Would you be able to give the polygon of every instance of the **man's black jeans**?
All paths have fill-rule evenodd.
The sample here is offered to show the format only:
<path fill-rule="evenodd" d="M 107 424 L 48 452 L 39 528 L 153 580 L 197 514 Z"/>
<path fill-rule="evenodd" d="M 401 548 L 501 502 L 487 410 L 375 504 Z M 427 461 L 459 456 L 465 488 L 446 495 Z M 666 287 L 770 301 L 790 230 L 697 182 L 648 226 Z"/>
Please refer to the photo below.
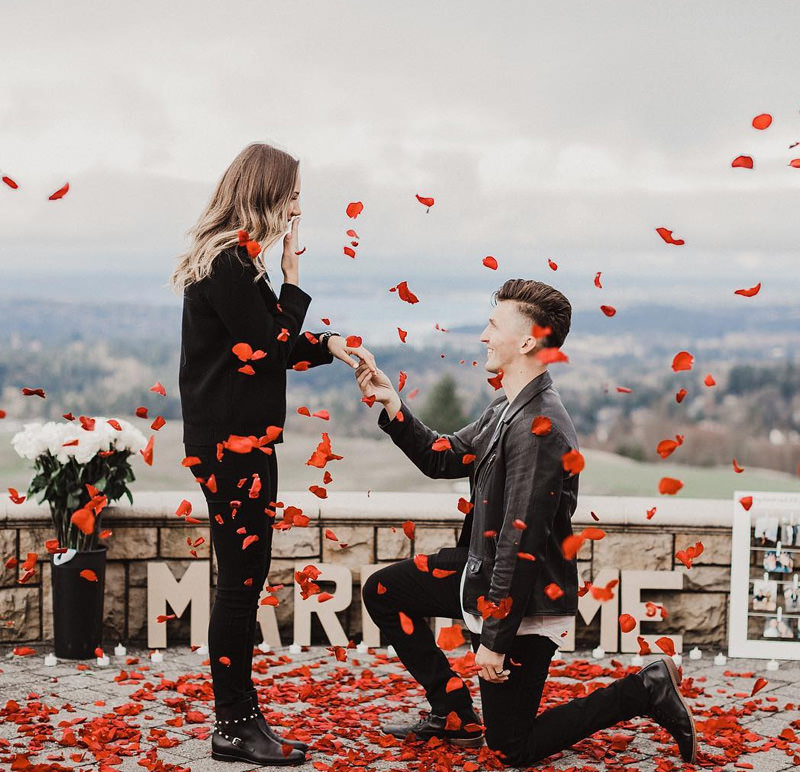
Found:
<path fill-rule="evenodd" d="M 258 600 L 269 570 L 274 519 L 264 509 L 273 510 L 277 495 L 277 462 L 275 452 L 268 455 L 257 449 L 245 454 L 225 450 L 221 461 L 217 461 L 216 446 L 185 445 L 186 456 L 198 456 L 203 463 L 190 467 L 192 475 L 206 479 L 214 473 L 217 489 L 214 493 L 201 484 L 208 508 L 211 538 L 218 569 L 216 591 L 210 617 L 208 640 L 216 716 L 221 720 L 240 718 L 252 713 L 256 691 L 252 679 L 252 661 Z M 245 548 L 245 538 L 257 535 L 257 540 L 249 540 Z M 261 486 L 253 486 L 256 473 Z"/>
<path fill-rule="evenodd" d="M 590 694 L 537 714 L 551 659 L 558 646 L 550 639 L 537 635 L 516 636 L 503 667 L 511 671 L 507 682 L 495 684 L 479 679 L 486 742 L 491 749 L 501 752 L 509 765 L 530 765 L 574 744 L 599 730 L 642 714 L 647 705 L 647 693 L 639 677 L 634 674 L 597 689 Z M 405 560 L 386 567 L 371 575 L 363 587 L 363 596 L 369 613 L 410 673 L 425 689 L 433 712 L 441 717 L 470 705 L 471 699 L 466 688 L 446 692 L 447 681 L 455 676 L 444 653 L 437 647 L 426 617 L 461 618 L 459 591 L 461 573 L 466 562 L 466 551 L 451 549 L 428 557 L 429 572 L 420 571 L 412 560 Z M 403 632 L 399 617 L 400 610 L 411 618 L 415 628 L 410 635 Z M 441 579 L 432 575 L 435 568 L 456 572 Z M 472 648 L 477 650 L 481 636 L 473 635 Z"/>

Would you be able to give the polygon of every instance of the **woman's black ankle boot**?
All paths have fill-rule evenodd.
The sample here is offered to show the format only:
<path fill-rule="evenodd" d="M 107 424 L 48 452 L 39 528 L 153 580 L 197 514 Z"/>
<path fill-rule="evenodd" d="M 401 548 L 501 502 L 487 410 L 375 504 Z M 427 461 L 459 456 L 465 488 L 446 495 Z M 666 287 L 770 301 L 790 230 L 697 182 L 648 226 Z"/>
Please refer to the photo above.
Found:
<path fill-rule="evenodd" d="M 274 730 L 268 723 L 262 713 L 258 705 L 258 700 L 257 696 L 252 696 L 252 700 L 257 721 L 261 730 L 269 737 L 277 742 L 287 744 L 304 753 L 308 751 L 308 745 L 302 741 L 283 738 L 278 734 Z"/>
<path fill-rule="evenodd" d="M 257 719 L 258 709 L 249 715 L 239 719 L 217 720 L 212 738 L 212 759 L 226 761 L 244 761 L 260 765 L 296 765 L 305 761 L 305 753 L 265 734 L 262 730 Z"/>

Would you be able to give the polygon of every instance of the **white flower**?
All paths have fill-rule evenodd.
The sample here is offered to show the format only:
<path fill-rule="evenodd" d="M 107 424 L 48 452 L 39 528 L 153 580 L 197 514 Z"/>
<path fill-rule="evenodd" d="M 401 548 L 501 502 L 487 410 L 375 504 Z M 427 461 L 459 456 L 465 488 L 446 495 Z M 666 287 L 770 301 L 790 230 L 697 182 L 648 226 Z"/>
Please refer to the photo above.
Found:
<path fill-rule="evenodd" d="M 18 455 L 33 460 L 48 451 L 61 463 L 66 463 L 72 456 L 79 464 L 87 464 L 99 451 L 116 450 L 127 450 L 132 453 L 137 453 L 145 447 L 147 441 L 143 434 L 127 420 L 117 419 L 122 430 L 114 429 L 105 417 L 96 415 L 94 429 L 86 431 L 78 421 L 53 422 L 25 424 L 24 429 L 13 436 L 11 442 Z M 65 446 L 65 443 L 73 443 L 76 439 L 78 443 Z"/>

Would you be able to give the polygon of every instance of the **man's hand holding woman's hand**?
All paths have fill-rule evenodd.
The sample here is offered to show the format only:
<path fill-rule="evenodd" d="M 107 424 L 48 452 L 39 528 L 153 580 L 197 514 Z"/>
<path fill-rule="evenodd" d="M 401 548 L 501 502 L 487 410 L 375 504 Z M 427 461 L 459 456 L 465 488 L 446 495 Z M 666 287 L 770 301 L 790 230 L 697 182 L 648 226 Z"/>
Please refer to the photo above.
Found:
<path fill-rule="evenodd" d="M 373 397 L 384 406 L 390 419 L 392 421 L 401 408 L 401 401 L 391 382 L 384 372 L 376 367 L 374 371 L 363 361 L 356 369 L 355 376 L 362 394 L 366 397 Z"/>
<path fill-rule="evenodd" d="M 348 346 L 344 337 L 337 335 L 333 335 L 327 339 L 327 347 L 329 352 L 336 358 L 340 359 L 354 369 L 358 367 L 364 367 L 370 372 L 375 374 L 379 372 L 373 355 L 369 350 L 362 345 L 357 347 Z M 362 362 L 359 366 L 352 358 L 353 356 L 357 357 Z"/>

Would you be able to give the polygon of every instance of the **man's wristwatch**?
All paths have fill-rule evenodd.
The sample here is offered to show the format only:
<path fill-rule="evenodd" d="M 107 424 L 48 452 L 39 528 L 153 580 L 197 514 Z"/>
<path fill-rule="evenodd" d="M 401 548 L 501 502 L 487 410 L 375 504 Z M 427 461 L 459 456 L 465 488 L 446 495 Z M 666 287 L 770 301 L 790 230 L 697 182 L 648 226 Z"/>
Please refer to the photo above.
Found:
<path fill-rule="evenodd" d="M 340 336 L 340 333 L 335 331 L 330 330 L 326 330 L 319 335 L 319 341 L 320 345 L 324 350 L 328 351 L 328 341 L 330 337 L 336 336 Z"/>

